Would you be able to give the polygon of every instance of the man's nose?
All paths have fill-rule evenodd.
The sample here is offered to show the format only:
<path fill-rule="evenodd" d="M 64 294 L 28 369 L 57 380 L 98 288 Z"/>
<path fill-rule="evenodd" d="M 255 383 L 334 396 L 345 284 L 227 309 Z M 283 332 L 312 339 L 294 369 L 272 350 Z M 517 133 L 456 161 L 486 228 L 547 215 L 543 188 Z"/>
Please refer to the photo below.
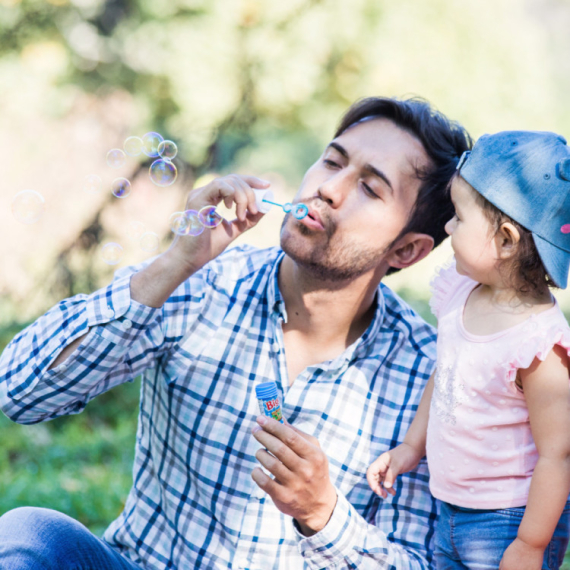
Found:
<path fill-rule="evenodd" d="M 348 169 L 342 169 L 344 170 L 333 173 L 328 179 L 321 183 L 318 189 L 318 193 L 320 198 L 325 201 L 333 208 L 338 207 L 343 201 L 350 189 L 351 185 L 351 175 Z"/>

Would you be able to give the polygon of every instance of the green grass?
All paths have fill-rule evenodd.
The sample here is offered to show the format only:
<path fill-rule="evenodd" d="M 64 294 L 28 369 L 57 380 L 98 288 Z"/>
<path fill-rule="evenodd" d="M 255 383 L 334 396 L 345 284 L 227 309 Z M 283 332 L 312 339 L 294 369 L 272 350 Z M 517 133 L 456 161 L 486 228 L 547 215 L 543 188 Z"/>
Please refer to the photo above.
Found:
<path fill-rule="evenodd" d="M 138 381 L 117 387 L 89 404 L 83 413 L 40 424 L 26 426 L 15 424 L 0 413 L 0 429 L 3 437 L 0 446 L 0 514 L 16 507 L 25 505 L 51 508 L 65 513 L 83 523 L 99 536 L 112 520 L 120 514 L 131 485 L 140 382 Z"/>

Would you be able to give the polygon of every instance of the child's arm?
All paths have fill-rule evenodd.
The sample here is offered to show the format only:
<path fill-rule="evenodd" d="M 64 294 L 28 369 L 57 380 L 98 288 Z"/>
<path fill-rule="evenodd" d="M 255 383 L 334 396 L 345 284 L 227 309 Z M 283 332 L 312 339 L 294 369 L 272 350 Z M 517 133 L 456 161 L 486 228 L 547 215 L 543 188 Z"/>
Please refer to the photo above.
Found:
<path fill-rule="evenodd" d="M 434 383 L 434 371 L 427 383 L 415 416 L 410 426 L 402 444 L 382 454 L 371 464 L 367 471 L 367 479 L 372 490 L 383 498 L 387 498 L 387 492 L 394 495 L 393 485 L 397 476 L 414 468 L 425 455 L 426 437 L 430 406 Z"/>
<path fill-rule="evenodd" d="M 566 351 L 557 344 L 543 362 L 536 359 L 528 369 L 519 370 L 527 403 L 532 434 L 540 457 L 533 472 L 526 510 L 518 531 L 517 537 L 506 550 L 501 561 L 500 570 L 535 570 L 541 569 L 544 551 L 551 539 L 570 492 L 570 389 L 568 360 Z"/>

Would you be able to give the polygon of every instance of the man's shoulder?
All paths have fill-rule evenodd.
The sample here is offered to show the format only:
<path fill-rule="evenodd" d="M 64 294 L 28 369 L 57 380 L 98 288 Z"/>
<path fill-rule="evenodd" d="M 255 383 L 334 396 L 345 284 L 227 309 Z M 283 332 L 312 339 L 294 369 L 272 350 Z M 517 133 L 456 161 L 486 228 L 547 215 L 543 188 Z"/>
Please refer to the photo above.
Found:
<path fill-rule="evenodd" d="M 405 301 L 396 293 L 386 285 L 381 284 L 381 291 L 384 301 L 384 316 L 382 329 L 388 334 L 396 334 L 400 336 L 412 350 L 419 352 L 431 360 L 435 360 L 436 354 L 436 330 L 432 325 L 428 323 Z"/>
<path fill-rule="evenodd" d="M 217 279 L 222 278 L 227 281 L 243 281 L 258 275 L 260 271 L 271 271 L 277 259 L 282 253 L 281 249 L 277 247 L 273 247 L 261 249 L 250 245 L 245 244 L 229 248 L 206 266 L 207 271 L 211 278 Z"/>

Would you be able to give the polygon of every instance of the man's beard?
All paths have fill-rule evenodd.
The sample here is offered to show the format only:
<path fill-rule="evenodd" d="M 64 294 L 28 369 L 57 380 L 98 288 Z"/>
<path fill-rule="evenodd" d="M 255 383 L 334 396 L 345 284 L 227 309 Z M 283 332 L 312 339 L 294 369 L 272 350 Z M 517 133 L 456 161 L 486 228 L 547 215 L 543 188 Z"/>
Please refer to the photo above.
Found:
<path fill-rule="evenodd" d="M 285 227 L 292 214 L 287 214 L 282 224 L 281 231 L 281 247 L 288 256 L 318 279 L 323 281 L 336 282 L 352 280 L 376 268 L 386 251 L 386 247 L 365 246 L 361 244 L 351 243 L 349 239 L 343 238 L 338 236 L 334 225 L 329 222 L 325 227 L 326 242 L 311 245 L 292 232 L 286 231 Z M 301 235 L 308 236 L 313 235 L 314 232 L 302 224 L 297 224 L 296 228 Z"/>

